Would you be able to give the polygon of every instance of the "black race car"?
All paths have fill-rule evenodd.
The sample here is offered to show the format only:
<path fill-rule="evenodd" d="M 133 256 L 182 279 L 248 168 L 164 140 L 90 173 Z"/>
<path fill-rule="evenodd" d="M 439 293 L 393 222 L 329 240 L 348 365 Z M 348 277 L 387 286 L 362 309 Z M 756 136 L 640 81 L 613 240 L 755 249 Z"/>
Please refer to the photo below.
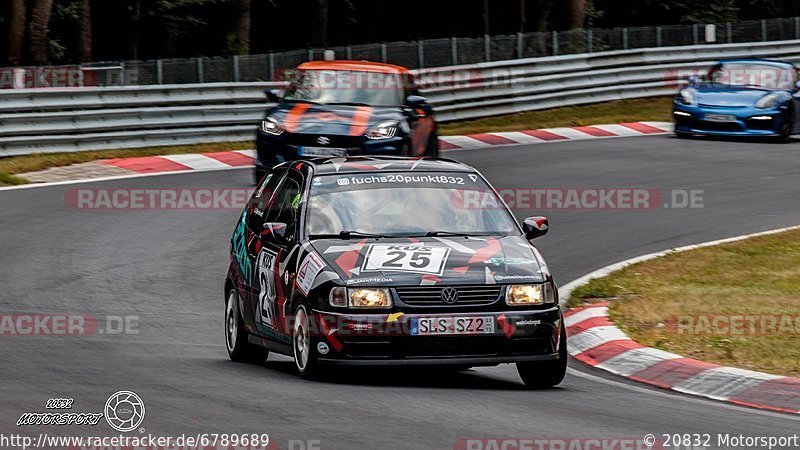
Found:
<path fill-rule="evenodd" d="M 282 162 L 317 157 L 338 157 L 358 155 L 438 156 L 438 142 L 437 127 L 432 108 L 418 93 L 413 75 L 406 68 L 388 64 L 354 61 L 317 61 L 302 64 L 287 76 L 290 87 L 281 95 L 278 91 L 267 91 L 269 99 L 278 104 L 268 111 L 257 132 L 256 183 L 260 180 L 268 169 Z"/>
<path fill-rule="evenodd" d="M 548 232 L 547 219 L 540 217 L 527 218 L 520 226 L 494 190 L 474 168 L 450 160 L 379 157 L 350 157 L 279 163 L 265 175 L 239 219 L 231 241 L 231 261 L 225 284 L 226 341 L 230 359 L 263 362 L 269 350 L 294 357 L 298 373 L 309 378 L 322 374 L 325 365 L 390 364 L 480 366 L 515 363 L 526 386 L 537 388 L 558 385 L 565 375 L 567 360 L 566 336 L 555 283 L 541 255 L 529 241 Z"/>

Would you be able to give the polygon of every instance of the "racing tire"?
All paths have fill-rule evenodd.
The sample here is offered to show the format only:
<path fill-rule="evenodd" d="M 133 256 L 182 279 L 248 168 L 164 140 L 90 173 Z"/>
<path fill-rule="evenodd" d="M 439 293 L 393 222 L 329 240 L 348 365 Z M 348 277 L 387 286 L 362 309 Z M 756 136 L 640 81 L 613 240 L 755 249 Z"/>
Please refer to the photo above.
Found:
<path fill-rule="evenodd" d="M 292 327 L 292 343 L 293 357 L 297 372 L 302 378 L 309 379 L 318 379 L 320 376 L 320 369 L 317 355 L 313 345 L 314 341 L 311 325 L 311 319 L 309 315 L 307 307 L 303 303 L 299 303 L 294 311 L 294 323 Z"/>
<path fill-rule="evenodd" d="M 675 131 L 675 136 L 680 139 L 689 139 L 693 136 L 690 133 Z"/>
<path fill-rule="evenodd" d="M 560 344 L 558 354 L 558 359 L 545 361 L 520 362 L 516 363 L 518 372 L 527 389 L 544 389 L 553 387 L 560 384 L 563 380 L 566 373 L 568 357 L 566 333 L 566 330 L 562 323 L 560 338 Z"/>
<path fill-rule="evenodd" d="M 785 115 L 783 125 L 782 125 L 780 134 L 775 138 L 776 142 L 781 143 L 786 143 L 790 141 L 792 133 L 792 126 L 794 122 L 794 113 L 792 109 L 789 109 Z"/>
<path fill-rule="evenodd" d="M 269 354 L 268 350 L 258 345 L 252 344 L 248 341 L 248 334 L 244 327 L 239 308 L 238 296 L 234 288 L 230 288 L 226 299 L 225 314 L 225 330 L 226 346 L 230 359 L 235 362 L 262 363 L 266 360 Z"/>

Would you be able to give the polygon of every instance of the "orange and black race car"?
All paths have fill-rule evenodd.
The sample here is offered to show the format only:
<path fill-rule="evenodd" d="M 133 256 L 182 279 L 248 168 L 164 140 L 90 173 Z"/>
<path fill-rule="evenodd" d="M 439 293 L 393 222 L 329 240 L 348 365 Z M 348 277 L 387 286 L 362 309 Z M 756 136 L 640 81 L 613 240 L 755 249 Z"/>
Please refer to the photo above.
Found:
<path fill-rule="evenodd" d="M 257 149 L 256 180 L 259 181 L 266 171 L 281 162 L 316 157 L 340 157 L 361 155 L 438 156 L 438 134 L 432 108 L 425 98 L 419 95 L 413 75 L 404 67 L 386 64 L 357 61 L 315 61 L 302 64 L 289 76 L 289 87 L 285 92 L 267 91 L 268 98 L 278 104 L 268 111 L 257 132 Z"/>

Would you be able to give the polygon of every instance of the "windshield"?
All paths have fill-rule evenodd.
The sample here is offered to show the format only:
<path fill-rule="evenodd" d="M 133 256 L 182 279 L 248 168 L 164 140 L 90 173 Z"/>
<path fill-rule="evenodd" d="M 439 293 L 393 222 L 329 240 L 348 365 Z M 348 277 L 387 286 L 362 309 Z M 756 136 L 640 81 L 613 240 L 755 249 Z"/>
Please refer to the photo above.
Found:
<path fill-rule="evenodd" d="M 402 103 L 403 83 L 403 77 L 399 75 L 373 72 L 336 70 L 306 70 L 297 73 L 285 94 L 285 100 L 309 102 L 323 104 L 347 104 L 377 106 L 397 106 Z"/>
<path fill-rule="evenodd" d="M 789 68 L 766 64 L 748 63 L 726 63 L 712 69 L 709 75 L 710 81 L 715 84 L 721 84 L 733 86 L 743 86 L 770 89 L 788 90 L 794 86 L 796 77 L 795 70 Z"/>
<path fill-rule="evenodd" d="M 418 173 L 404 172 L 400 173 L 378 173 L 331 175 L 315 177 L 312 184 L 307 223 L 307 231 L 310 236 L 335 236 L 343 232 L 360 233 L 382 236 L 414 236 L 458 234 L 503 236 L 521 234 L 513 218 L 494 192 L 482 178 L 472 173 L 432 172 Z"/>

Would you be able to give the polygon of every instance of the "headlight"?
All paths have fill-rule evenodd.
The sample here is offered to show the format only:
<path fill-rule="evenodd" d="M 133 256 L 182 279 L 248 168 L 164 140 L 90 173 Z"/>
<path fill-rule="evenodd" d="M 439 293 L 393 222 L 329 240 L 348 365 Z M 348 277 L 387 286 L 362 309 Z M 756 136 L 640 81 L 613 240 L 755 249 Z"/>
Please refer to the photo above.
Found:
<path fill-rule="evenodd" d="M 390 308 L 392 304 L 391 296 L 388 288 L 378 288 L 368 289 L 362 288 L 352 289 L 348 289 L 341 287 L 336 287 L 330 292 L 329 301 L 332 306 L 339 307 L 364 308 Z"/>
<path fill-rule="evenodd" d="M 689 105 L 693 104 L 695 99 L 694 92 L 693 90 L 689 89 L 684 89 L 680 91 L 681 102 L 684 104 Z"/>
<path fill-rule="evenodd" d="M 548 283 L 543 284 L 527 285 L 509 285 L 506 294 L 506 303 L 511 306 L 530 306 L 548 304 L 555 304 L 555 293 L 553 287 Z"/>
<path fill-rule="evenodd" d="M 385 121 L 380 123 L 370 130 L 365 136 L 369 139 L 377 140 L 393 138 L 396 135 L 399 124 L 399 122 L 395 120 L 391 121 Z"/>
<path fill-rule="evenodd" d="M 770 93 L 758 100 L 755 106 L 760 109 L 767 109 L 775 107 L 781 98 L 780 94 L 776 93 Z"/>
<path fill-rule="evenodd" d="M 269 116 L 262 121 L 261 126 L 262 131 L 269 134 L 277 136 L 284 133 L 285 129 L 281 123 L 273 117 Z"/>

